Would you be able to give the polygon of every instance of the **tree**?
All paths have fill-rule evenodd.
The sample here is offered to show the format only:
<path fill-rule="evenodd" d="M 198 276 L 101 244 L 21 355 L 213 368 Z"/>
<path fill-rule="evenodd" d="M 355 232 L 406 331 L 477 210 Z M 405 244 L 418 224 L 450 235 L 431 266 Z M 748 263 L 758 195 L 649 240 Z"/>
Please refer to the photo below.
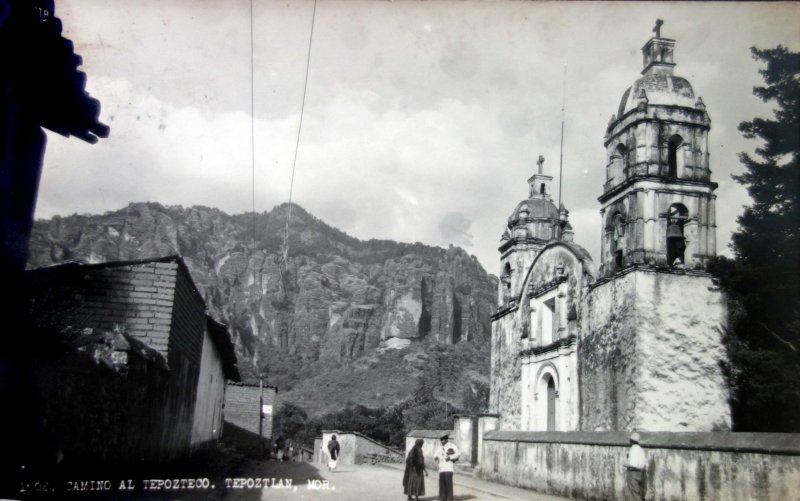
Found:
<path fill-rule="evenodd" d="M 275 414 L 273 426 L 273 436 L 292 439 L 304 445 L 313 444 L 313 432 L 309 433 L 308 429 L 310 424 L 308 416 L 305 410 L 301 407 L 290 402 L 284 402 Z M 309 435 L 312 436 L 309 442 Z"/>
<path fill-rule="evenodd" d="M 717 258 L 710 270 L 717 275 L 730 300 L 730 321 L 725 340 L 730 362 L 725 368 L 732 393 L 732 408 L 735 431 L 800 432 L 800 387 L 796 382 L 796 375 L 800 370 L 800 230 L 800 82 L 800 53 L 794 53 L 779 45 L 773 49 L 751 49 L 754 59 L 764 62 L 766 66 L 759 71 L 767 85 L 754 88 L 754 94 L 766 102 L 773 102 L 777 105 L 772 118 L 755 118 L 740 124 L 739 129 L 746 138 L 759 140 L 763 143 L 755 149 L 755 155 L 739 153 L 746 172 L 733 178 L 746 187 L 753 202 L 737 220 L 739 227 L 732 240 L 735 259 Z"/>

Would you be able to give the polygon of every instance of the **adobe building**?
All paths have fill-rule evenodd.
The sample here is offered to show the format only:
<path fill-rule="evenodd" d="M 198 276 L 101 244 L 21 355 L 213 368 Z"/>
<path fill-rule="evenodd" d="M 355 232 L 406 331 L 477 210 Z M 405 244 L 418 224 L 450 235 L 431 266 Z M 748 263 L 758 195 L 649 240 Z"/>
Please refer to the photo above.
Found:
<path fill-rule="evenodd" d="M 512 212 L 502 237 L 499 309 L 493 317 L 490 411 L 499 414 L 498 428 L 510 430 L 557 431 L 646 431 L 693 432 L 730 430 L 729 394 L 719 365 L 727 359 L 721 341 L 727 313 L 724 298 L 705 267 L 715 254 L 715 188 L 709 167 L 708 134 L 711 121 L 701 98 L 695 96 L 689 81 L 674 74 L 673 40 L 660 37 L 660 33 L 643 46 L 643 73 L 624 93 L 603 137 L 606 150 L 605 179 L 600 200 L 602 245 L 599 268 L 585 249 L 575 243 L 566 208 L 556 206 L 551 197 L 552 177 L 545 174 L 541 157 L 537 172 L 528 181 L 528 195 Z"/>
<path fill-rule="evenodd" d="M 35 369 L 43 416 L 53 448 L 59 450 L 66 461 L 144 461 L 182 458 L 215 444 L 221 436 L 226 382 L 240 380 L 233 344 L 226 328 L 206 314 L 206 306 L 181 257 L 172 256 L 159 259 L 94 264 L 68 263 L 26 272 L 28 306 L 41 352 L 36 354 Z"/>
<path fill-rule="evenodd" d="M 238 451 L 247 453 L 251 455 L 264 455 L 270 450 L 273 439 L 273 423 L 274 416 L 277 411 L 277 387 L 269 385 L 229 382 L 225 395 L 224 435 L 223 440 L 226 444 L 234 446 Z"/>

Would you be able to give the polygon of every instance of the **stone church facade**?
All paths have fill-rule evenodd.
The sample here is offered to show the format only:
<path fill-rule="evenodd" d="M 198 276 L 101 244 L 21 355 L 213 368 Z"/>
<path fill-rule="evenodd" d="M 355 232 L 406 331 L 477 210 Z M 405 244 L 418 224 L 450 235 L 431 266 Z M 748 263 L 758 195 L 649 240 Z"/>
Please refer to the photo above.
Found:
<path fill-rule="evenodd" d="M 659 31 L 643 47 L 642 75 L 625 92 L 605 132 L 606 176 L 600 197 L 602 243 L 599 265 L 574 241 L 567 210 L 552 202 L 552 177 L 545 173 L 541 157 L 537 172 L 528 181 L 528 197 L 517 204 L 507 222 L 500 244 L 501 266 L 498 309 L 492 322 L 490 412 L 498 416 L 497 429 L 523 431 L 646 431 L 701 432 L 730 430 L 729 397 L 720 366 L 726 355 L 721 340 L 727 309 L 721 292 L 705 269 L 715 252 L 715 183 L 711 181 L 708 145 L 710 120 L 702 99 L 695 96 L 689 81 L 674 74 L 674 40 L 661 37 Z"/>

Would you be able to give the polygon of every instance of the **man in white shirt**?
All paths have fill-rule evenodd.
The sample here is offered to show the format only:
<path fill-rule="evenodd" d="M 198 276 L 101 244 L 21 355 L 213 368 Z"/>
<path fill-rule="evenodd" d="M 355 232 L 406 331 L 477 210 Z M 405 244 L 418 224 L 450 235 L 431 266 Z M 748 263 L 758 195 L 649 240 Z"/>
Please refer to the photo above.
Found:
<path fill-rule="evenodd" d="M 626 471 L 626 483 L 624 491 L 624 499 L 629 500 L 643 500 L 646 492 L 645 476 L 646 460 L 645 454 L 641 446 L 639 445 L 640 437 L 639 433 L 635 432 L 630 435 L 631 446 L 624 464 Z"/>
<path fill-rule="evenodd" d="M 441 447 L 437 448 L 433 459 L 437 463 L 439 471 L 439 501 L 453 501 L 453 482 L 454 464 L 458 459 L 460 454 L 456 446 L 449 441 L 449 435 L 446 434 L 440 438 L 441 442 Z"/>

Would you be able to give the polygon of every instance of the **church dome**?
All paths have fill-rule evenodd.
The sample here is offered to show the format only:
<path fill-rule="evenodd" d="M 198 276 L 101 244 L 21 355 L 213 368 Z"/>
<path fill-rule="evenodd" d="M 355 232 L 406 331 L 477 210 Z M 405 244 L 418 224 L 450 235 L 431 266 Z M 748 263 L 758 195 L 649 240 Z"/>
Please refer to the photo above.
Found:
<path fill-rule="evenodd" d="M 559 216 L 559 211 L 551 199 L 547 197 L 534 196 L 534 197 L 521 201 L 516 207 L 509 218 L 509 225 L 519 222 L 522 219 L 549 219 L 558 220 Z"/>
<path fill-rule="evenodd" d="M 648 105 L 665 105 L 695 108 L 696 99 L 691 84 L 684 78 L 676 76 L 670 72 L 654 71 L 646 74 L 641 77 L 630 87 L 624 93 L 620 102 L 617 116 L 621 117 L 626 113 L 636 108 L 642 99 L 646 99 Z"/>

